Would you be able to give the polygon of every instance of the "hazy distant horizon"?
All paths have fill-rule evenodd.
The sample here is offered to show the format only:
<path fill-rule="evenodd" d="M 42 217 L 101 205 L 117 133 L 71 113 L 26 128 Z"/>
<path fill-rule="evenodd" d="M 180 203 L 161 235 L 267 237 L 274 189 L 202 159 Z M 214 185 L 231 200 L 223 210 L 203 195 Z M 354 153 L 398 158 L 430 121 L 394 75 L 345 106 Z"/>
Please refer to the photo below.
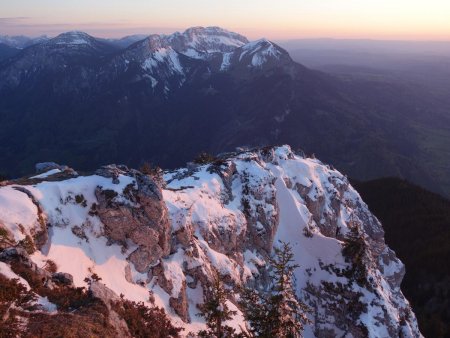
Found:
<path fill-rule="evenodd" d="M 300 2 L 296 0 L 285 0 L 282 4 L 269 0 L 229 0 L 225 2 L 214 0 L 195 0 L 188 2 L 181 0 L 135 0 L 131 2 L 123 0 L 98 0 L 94 2 L 86 0 L 67 0 L 63 2 L 56 2 L 52 0 L 18 0 L 0 4 L 0 33 L 4 35 L 56 35 L 61 32 L 73 30 L 81 30 L 99 37 L 117 37 L 135 34 L 168 33 L 194 26 L 220 26 L 245 35 L 252 39 L 263 37 L 276 40 L 316 38 L 399 40 L 450 41 L 450 2 L 442 0 L 430 0 L 426 2 L 418 0 L 380 0 L 376 2 L 367 0 L 322 0 L 318 2 Z"/>
<path fill-rule="evenodd" d="M 158 28 L 127 31 L 120 33 L 113 30 L 106 30 L 98 32 L 75 27 L 73 29 L 61 30 L 45 33 L 46 32 L 32 34 L 22 33 L 9 34 L 2 31 L 0 23 L 0 36 L 18 37 L 23 36 L 31 38 L 44 37 L 52 38 L 64 33 L 75 31 L 83 32 L 97 38 L 108 39 L 118 39 L 135 35 L 139 35 L 148 36 L 154 34 L 171 34 L 177 32 L 183 32 L 188 29 L 194 27 L 212 27 L 196 25 L 182 28 Z M 448 44 L 450 49 L 450 37 L 446 40 L 420 39 L 387 39 L 366 37 L 354 38 L 342 38 L 329 36 L 317 37 L 300 37 L 280 38 L 271 39 L 271 40 L 275 42 L 293 43 L 298 42 L 309 42 L 318 43 L 322 42 L 327 43 L 340 42 L 358 43 L 356 42 L 369 43 L 419 43 L 442 44 Z M 245 34 L 238 30 L 233 30 L 226 27 L 215 26 L 229 31 L 241 34 L 252 40 L 256 40 L 262 38 L 266 38 L 270 39 L 266 36 L 250 36 Z"/>
<path fill-rule="evenodd" d="M 307 37 L 303 36 L 279 37 L 270 37 L 271 34 L 266 35 L 246 34 L 243 30 L 235 29 L 231 29 L 226 27 L 215 25 L 194 25 L 181 28 L 151 28 L 123 30 L 93 29 L 83 29 L 83 26 L 72 26 L 62 30 L 47 30 L 32 31 L 28 30 L 18 31 L 12 31 L 3 29 L 1 22 L 3 18 L 0 18 L 0 35 L 13 37 L 16 36 L 24 36 L 34 38 L 44 36 L 51 38 L 67 32 L 74 31 L 84 32 L 90 35 L 98 38 L 113 39 L 118 39 L 129 36 L 136 35 L 171 34 L 177 32 L 181 32 L 193 27 L 206 27 L 215 26 L 220 27 L 229 31 L 241 34 L 252 40 L 256 40 L 262 38 L 266 38 L 275 41 L 281 41 L 285 42 L 296 41 L 321 41 L 345 41 L 398 42 L 419 42 L 442 43 L 450 43 L 450 37 L 438 39 L 428 38 L 430 39 L 423 38 L 373 37 L 369 36 L 355 37 L 341 37 L 327 36 Z"/>

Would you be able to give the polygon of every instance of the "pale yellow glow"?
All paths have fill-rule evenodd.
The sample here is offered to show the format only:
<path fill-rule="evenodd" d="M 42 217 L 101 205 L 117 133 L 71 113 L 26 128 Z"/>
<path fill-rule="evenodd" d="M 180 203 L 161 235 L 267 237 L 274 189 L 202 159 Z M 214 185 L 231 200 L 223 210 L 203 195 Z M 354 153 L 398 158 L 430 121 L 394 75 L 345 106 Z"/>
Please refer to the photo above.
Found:
<path fill-rule="evenodd" d="M 5 23 L 0 19 L 0 35 L 6 30 L 34 30 L 38 32 L 63 30 L 67 28 L 77 28 L 94 31 L 102 35 L 121 34 L 128 32 L 136 32 L 149 33 L 158 30 L 167 32 L 171 30 L 200 25 L 204 26 L 216 25 L 241 32 L 253 38 L 264 36 L 274 39 L 316 37 L 357 38 L 412 39 L 450 39 L 450 1 L 438 0 L 280 0 L 189 0 L 166 0 L 162 1 L 142 0 L 67 0 L 63 1 L 49 0 L 26 0 L 0 1 L 0 17 L 4 18 L 16 18 L 16 22 Z"/>

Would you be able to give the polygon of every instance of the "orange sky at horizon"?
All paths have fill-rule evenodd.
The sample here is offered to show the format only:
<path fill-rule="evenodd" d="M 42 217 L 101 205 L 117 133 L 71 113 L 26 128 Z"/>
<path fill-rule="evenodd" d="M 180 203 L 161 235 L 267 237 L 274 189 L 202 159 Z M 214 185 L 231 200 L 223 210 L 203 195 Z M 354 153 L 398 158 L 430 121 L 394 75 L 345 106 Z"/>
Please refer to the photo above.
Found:
<path fill-rule="evenodd" d="M 86 0 L 67 0 L 63 2 L 55 0 L 16 0 L 0 4 L 0 35 L 35 35 L 46 34 L 51 36 L 69 30 L 82 30 L 99 37 L 116 37 L 132 34 L 170 33 L 194 26 L 218 26 L 241 33 L 252 39 L 263 37 L 276 40 L 302 38 L 362 38 L 396 40 L 450 40 L 450 1 L 438 0 L 421 1 L 417 0 L 318 0 L 285 0 L 276 2 L 272 0 L 192 0 L 188 2 L 181 0 L 127 0 L 98 0 L 94 2 Z"/>

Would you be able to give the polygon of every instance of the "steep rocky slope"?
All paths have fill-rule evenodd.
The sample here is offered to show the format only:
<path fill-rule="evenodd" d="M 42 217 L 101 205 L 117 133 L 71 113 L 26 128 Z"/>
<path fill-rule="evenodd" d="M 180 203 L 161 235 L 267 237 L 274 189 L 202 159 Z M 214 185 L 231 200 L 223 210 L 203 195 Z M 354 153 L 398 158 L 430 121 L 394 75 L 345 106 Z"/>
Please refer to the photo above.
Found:
<path fill-rule="evenodd" d="M 9 58 L 19 53 L 20 51 L 19 49 L 11 47 L 5 44 L 0 42 L 0 62 L 5 59 Z"/>
<path fill-rule="evenodd" d="M 185 168 L 152 176 L 121 166 L 106 166 L 89 176 L 79 176 L 71 170 L 57 170 L 18 181 L 7 182 L 0 188 L 1 264 L 1 274 L 10 278 L 15 275 L 9 268 L 17 254 L 36 269 L 43 268 L 49 259 L 56 264 L 57 273 L 61 273 L 77 287 L 100 285 L 110 291 L 102 293 L 104 302 L 121 294 L 127 299 L 149 303 L 149 290 L 156 304 L 164 308 L 174 324 L 185 328 L 184 333 L 195 332 L 204 327 L 204 321 L 196 315 L 215 270 L 234 293 L 227 303 L 238 312 L 230 324 L 239 330 L 245 328 L 245 322 L 236 301 L 239 295 L 237 286 L 246 284 L 261 288 L 266 282 L 268 257 L 281 240 L 292 244 L 296 264 L 300 265 L 295 274 L 296 293 L 312 309 L 308 315 L 313 322 L 305 328 L 305 337 L 333 337 L 337 336 L 370 337 L 420 337 L 415 316 L 400 289 L 405 267 L 386 245 L 382 227 L 344 175 L 315 159 L 296 154 L 287 146 L 222 155 L 210 163 L 189 165 Z M 351 241 L 350 232 L 360 234 L 362 251 L 355 257 L 343 251 L 343 245 Z M 28 253 L 20 251 L 19 247 L 27 247 Z M 119 330 L 119 321 L 114 327 Z"/>
<path fill-rule="evenodd" d="M 426 337 L 449 337 L 450 333 L 450 267 L 448 263 L 450 259 L 450 201 L 440 196 L 401 179 L 391 178 L 385 178 L 367 182 L 358 182 L 352 183 L 356 188 L 373 213 L 380 219 L 386 232 L 386 242 L 393 249 L 406 266 L 406 274 L 401 286 L 403 291 L 410 301 L 418 320 L 420 329 Z"/>

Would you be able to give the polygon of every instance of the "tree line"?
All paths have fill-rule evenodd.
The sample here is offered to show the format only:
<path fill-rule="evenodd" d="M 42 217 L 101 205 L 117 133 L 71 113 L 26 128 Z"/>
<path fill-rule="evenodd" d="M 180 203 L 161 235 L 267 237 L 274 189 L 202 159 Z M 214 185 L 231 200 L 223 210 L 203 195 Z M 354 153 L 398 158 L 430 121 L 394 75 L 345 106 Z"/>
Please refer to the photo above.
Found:
<path fill-rule="evenodd" d="M 297 297 L 293 283 L 294 271 L 300 266 L 294 263 L 292 248 L 288 243 L 281 242 L 280 248 L 274 248 L 274 256 L 269 259 L 269 282 L 266 290 L 258 290 L 246 287 L 242 288 L 239 303 L 245 319 L 249 323 L 249 327 L 237 333 L 235 329 L 226 324 L 238 313 L 230 309 L 227 302 L 231 295 L 231 291 L 224 286 L 217 272 L 216 272 L 204 303 L 199 306 L 199 316 L 205 318 L 207 328 L 196 334 L 201 337 L 231 338 L 258 337 L 268 338 L 273 337 L 300 338 L 305 325 L 309 322 L 307 315 L 309 308 Z"/>

